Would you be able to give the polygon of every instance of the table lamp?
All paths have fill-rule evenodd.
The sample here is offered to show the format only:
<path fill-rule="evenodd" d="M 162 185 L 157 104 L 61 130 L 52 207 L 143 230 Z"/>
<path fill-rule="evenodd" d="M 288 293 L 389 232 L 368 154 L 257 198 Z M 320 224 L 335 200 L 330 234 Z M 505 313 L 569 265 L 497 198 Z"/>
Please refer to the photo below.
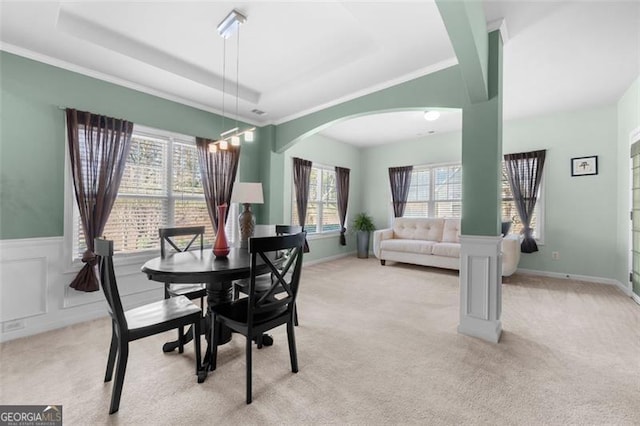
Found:
<path fill-rule="evenodd" d="M 242 203 L 244 206 L 244 210 L 238 217 L 240 232 L 240 248 L 248 248 L 248 239 L 254 234 L 255 224 L 255 217 L 251 210 L 251 204 L 261 204 L 264 202 L 263 198 L 262 183 L 244 182 L 236 182 L 234 185 L 231 201 L 233 203 Z"/>

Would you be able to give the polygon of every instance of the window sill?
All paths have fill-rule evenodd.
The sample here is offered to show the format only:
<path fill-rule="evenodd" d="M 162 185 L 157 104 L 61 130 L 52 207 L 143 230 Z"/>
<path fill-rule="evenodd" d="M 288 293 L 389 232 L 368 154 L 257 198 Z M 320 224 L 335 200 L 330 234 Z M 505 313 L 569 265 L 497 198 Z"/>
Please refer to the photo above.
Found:
<path fill-rule="evenodd" d="M 339 237 L 340 233 L 339 231 L 331 231 L 329 232 L 319 233 L 307 234 L 307 240 L 313 241 L 314 240 L 319 240 L 337 237 Z"/>

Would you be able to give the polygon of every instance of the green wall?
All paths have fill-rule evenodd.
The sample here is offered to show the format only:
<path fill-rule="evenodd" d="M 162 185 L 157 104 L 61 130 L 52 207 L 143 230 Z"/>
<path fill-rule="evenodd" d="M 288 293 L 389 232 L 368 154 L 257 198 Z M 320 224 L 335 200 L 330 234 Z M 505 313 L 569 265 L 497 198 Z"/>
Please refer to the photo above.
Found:
<path fill-rule="evenodd" d="M 628 134 L 640 124 L 640 82 L 638 78 L 616 105 L 505 122 L 503 129 L 503 152 L 549 149 L 545 171 L 545 241 L 536 254 L 523 254 L 520 267 L 528 269 L 612 278 L 626 283 L 628 247 Z M 148 126 L 191 135 L 214 137 L 222 130 L 220 116 L 7 53 L 0 52 L 0 239 L 61 236 L 63 232 L 64 166 L 64 113 L 60 105 L 123 118 Z M 387 167 L 414 164 L 459 162 L 461 157 L 461 132 L 453 132 L 387 146 L 360 149 L 319 136 L 307 136 L 324 123 L 337 120 L 344 109 L 351 115 L 394 107 L 410 108 L 416 97 L 410 89 L 419 90 L 419 95 L 434 90 L 418 107 L 464 104 L 463 93 L 457 88 L 448 99 L 443 89 L 450 89 L 453 81 L 460 81 L 459 69 L 453 67 L 415 81 L 352 101 L 344 105 L 313 114 L 305 119 L 259 129 L 256 142 L 243 145 L 240 175 L 242 181 L 263 181 L 265 190 L 265 205 L 256 208 L 259 223 L 286 223 L 290 221 L 291 157 L 298 156 L 329 165 L 337 165 L 352 168 L 349 214 L 350 219 L 359 210 L 373 215 L 377 228 L 387 227 L 391 216 Z M 349 246 L 339 247 L 335 236 L 311 241 L 312 252 L 306 258 L 313 260 L 355 250 L 353 236 L 348 236 Z M 570 157 L 599 155 L 599 175 L 571 179 L 569 167 Z M 551 260 L 552 250 L 561 253 L 558 261 Z M 303 140 L 295 145 L 290 144 L 296 138 Z"/>
<path fill-rule="evenodd" d="M 220 116 L 123 87 L 4 52 L 0 52 L 0 239 L 63 236 L 65 143 L 64 112 L 59 106 L 74 108 L 129 120 L 135 123 L 189 135 L 215 138 L 222 130 Z M 259 137 L 255 142 L 244 144 L 242 149 L 240 179 L 246 181 L 256 181 L 260 179 Z"/>
<path fill-rule="evenodd" d="M 278 125 L 276 131 L 276 139 L 275 151 L 281 152 L 292 146 L 297 142 L 331 125 L 351 117 L 355 117 L 369 113 L 383 111 L 425 109 L 429 107 L 453 107 L 458 108 L 469 104 L 468 96 L 464 89 L 460 68 L 456 65 L 398 85 L 369 94 Z"/>
<path fill-rule="evenodd" d="M 284 223 L 291 223 L 293 182 L 292 181 L 292 157 L 298 157 L 327 166 L 338 166 L 350 169 L 349 197 L 347 216 L 347 227 L 356 213 L 360 212 L 362 207 L 361 154 L 359 148 L 319 135 L 313 135 L 303 140 L 284 152 L 282 165 L 279 169 L 284 171 L 283 195 L 282 206 Z M 309 240 L 310 252 L 305 255 L 305 260 L 315 260 L 338 255 L 355 251 L 355 234 L 346 233 L 347 246 L 339 246 L 339 234 L 332 234 L 328 236 L 312 236 Z"/>
<path fill-rule="evenodd" d="M 544 243 L 536 254 L 522 254 L 520 268 L 608 278 L 615 278 L 616 246 L 615 224 L 617 212 L 615 187 L 617 178 L 616 163 L 616 108 L 611 106 L 573 112 L 552 114 L 547 116 L 507 121 L 503 127 L 503 149 L 504 153 L 548 149 L 544 175 L 545 183 L 545 226 Z M 363 209 L 373 215 L 377 226 L 381 228 L 389 225 L 391 216 L 388 167 L 434 163 L 461 162 L 461 132 L 452 132 L 396 144 L 363 149 Z M 570 158 L 598 154 L 599 172 L 598 176 L 570 177 Z M 555 261 L 550 258 L 553 251 L 560 252 L 560 259 Z"/>
<path fill-rule="evenodd" d="M 377 228 L 385 228 L 390 226 L 393 213 L 391 202 L 391 193 L 388 174 L 388 167 L 394 167 L 412 165 L 451 163 L 459 163 L 461 159 L 461 132 L 450 132 L 441 134 L 435 134 L 426 138 L 367 148 L 362 150 L 363 178 L 363 184 L 362 188 L 363 196 L 362 209 L 373 217 Z"/>
<path fill-rule="evenodd" d="M 622 283 L 628 283 L 629 261 L 629 245 L 630 223 L 629 219 L 630 203 L 630 132 L 640 128 L 640 75 L 620 99 L 617 105 L 617 143 L 618 150 L 617 157 L 618 169 L 617 196 L 618 200 L 617 223 L 617 237 L 616 256 L 618 261 L 616 268 L 616 279 Z M 633 288 L 636 294 L 640 295 L 640 288 Z"/>

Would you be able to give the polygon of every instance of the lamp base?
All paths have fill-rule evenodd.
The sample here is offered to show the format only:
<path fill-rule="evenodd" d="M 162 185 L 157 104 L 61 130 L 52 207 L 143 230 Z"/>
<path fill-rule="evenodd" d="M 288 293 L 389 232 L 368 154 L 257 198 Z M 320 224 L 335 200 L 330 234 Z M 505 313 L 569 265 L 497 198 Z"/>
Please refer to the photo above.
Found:
<path fill-rule="evenodd" d="M 240 214 L 238 218 L 240 231 L 240 248 L 248 248 L 248 239 L 254 235 L 255 225 L 255 217 L 251 210 L 251 205 L 248 203 L 243 203 L 245 210 Z"/>

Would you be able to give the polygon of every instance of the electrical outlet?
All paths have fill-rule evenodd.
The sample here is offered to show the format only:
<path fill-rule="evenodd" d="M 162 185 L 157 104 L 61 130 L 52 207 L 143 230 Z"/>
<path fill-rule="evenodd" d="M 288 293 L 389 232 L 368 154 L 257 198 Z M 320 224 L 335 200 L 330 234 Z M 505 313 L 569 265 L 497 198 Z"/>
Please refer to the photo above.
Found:
<path fill-rule="evenodd" d="M 559 252 L 555 251 L 553 252 L 552 253 L 552 260 L 559 260 L 560 254 L 559 256 Z"/>
<path fill-rule="evenodd" d="M 8 321 L 3 323 L 2 328 L 3 332 L 9 332 L 21 329 L 23 329 L 25 325 L 23 320 L 15 320 L 11 321 Z"/>

